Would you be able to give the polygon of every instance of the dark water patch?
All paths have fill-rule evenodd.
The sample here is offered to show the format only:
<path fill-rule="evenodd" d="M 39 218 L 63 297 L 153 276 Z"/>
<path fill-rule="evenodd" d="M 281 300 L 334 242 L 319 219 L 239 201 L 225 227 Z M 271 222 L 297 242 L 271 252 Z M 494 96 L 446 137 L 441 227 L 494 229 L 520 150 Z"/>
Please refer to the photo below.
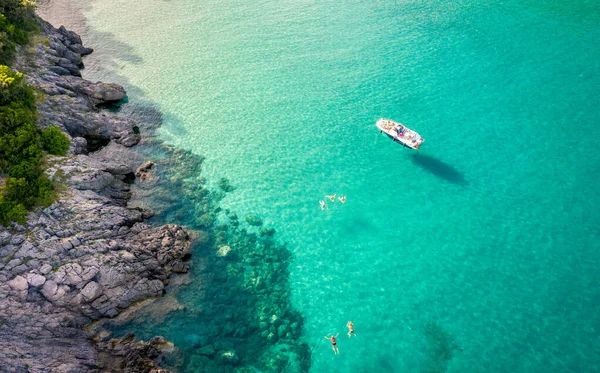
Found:
<path fill-rule="evenodd" d="M 180 118 L 174 115 L 170 114 L 163 114 L 163 129 L 169 132 L 173 137 L 177 138 L 184 137 L 189 135 L 188 131 Z"/>
<path fill-rule="evenodd" d="M 156 319 L 151 313 L 141 314 L 124 324 L 106 325 L 118 336 L 132 331 L 140 338 L 148 339 L 159 333 L 174 342 L 180 352 L 167 363 L 177 372 L 231 372 L 235 369 L 268 372 L 307 372 L 310 366 L 310 348 L 301 342 L 304 319 L 292 306 L 288 281 L 291 252 L 277 241 L 275 229 L 264 227 L 261 217 L 252 215 L 240 219 L 235 213 L 219 208 L 219 202 L 231 188 L 208 190 L 201 175 L 202 157 L 187 151 L 156 143 L 151 147 L 155 166 L 151 168 L 152 175 L 132 186 L 133 202 L 142 200 L 156 212 L 151 220 L 157 224 L 172 223 L 187 225 L 196 235 L 188 284 L 180 287 L 174 299 L 164 305 L 166 315 Z M 166 297 L 175 295 L 170 291 Z"/>
<path fill-rule="evenodd" d="M 369 234 L 376 230 L 376 228 L 369 219 L 360 216 L 356 216 L 349 219 L 343 224 L 342 228 L 345 234 L 353 236 L 364 234 Z"/>
<path fill-rule="evenodd" d="M 425 363 L 423 370 L 424 373 L 444 373 L 447 369 L 450 362 L 456 352 L 461 350 L 455 341 L 455 337 L 438 324 L 433 322 L 425 325 L 423 333 L 426 340 L 428 349 L 427 353 L 428 359 Z"/>
<path fill-rule="evenodd" d="M 396 357 L 392 355 L 383 353 L 373 352 L 375 356 L 371 357 L 363 363 L 355 366 L 353 369 L 353 372 L 360 373 L 370 373 L 374 372 L 387 373 L 393 373 L 402 371 L 398 367 L 398 361 Z"/>
<path fill-rule="evenodd" d="M 451 165 L 439 159 L 420 153 L 416 153 L 411 156 L 411 161 L 418 166 L 437 177 L 455 184 L 464 186 L 468 185 L 468 181 L 465 179 L 464 174 Z"/>
<path fill-rule="evenodd" d="M 84 78 L 114 82 L 123 85 L 138 104 L 129 103 L 103 108 L 118 112 L 122 116 L 133 120 L 143 137 L 140 143 L 133 148 L 143 159 L 152 160 L 155 164 L 143 179 L 137 178 L 130 188 L 132 196 L 127 205 L 152 209 L 156 214 L 148 222 L 154 224 L 172 223 L 187 226 L 195 238 L 192 250 L 191 268 L 188 274 L 170 279 L 171 284 L 164 297 L 144 305 L 140 312 L 106 321 L 104 326 L 116 336 L 133 332 L 143 340 L 162 335 L 174 342 L 178 350 L 164 362 L 175 371 L 188 372 L 307 372 L 310 366 L 310 350 L 302 341 L 303 318 L 291 305 L 288 281 L 291 254 L 286 247 L 278 243 L 274 229 L 262 226 L 261 217 L 251 217 L 249 225 L 244 216 L 241 220 L 232 212 L 220 210 L 219 203 L 225 194 L 235 189 L 227 182 L 220 182 L 218 190 L 208 190 L 201 175 L 202 156 L 167 145 L 156 136 L 156 131 L 164 121 L 177 137 L 188 134 L 176 117 L 166 117 L 145 99 L 145 93 L 118 72 L 124 64 L 143 62 L 130 44 L 119 41 L 111 34 L 91 29 L 80 16 L 76 21 L 85 45 L 97 50 L 85 58 Z M 99 137 L 87 136 L 89 151 L 97 151 L 108 144 L 108 140 Z M 72 5 L 70 0 L 58 0 L 57 20 Z"/>
<path fill-rule="evenodd" d="M 227 192 L 231 192 L 236 189 L 231 185 L 228 179 L 224 178 L 221 178 L 218 183 L 218 186 L 222 191 Z"/>
<path fill-rule="evenodd" d="M 98 108 L 106 110 L 110 112 L 117 113 L 121 110 L 121 108 L 124 104 L 128 103 L 128 98 L 126 95 L 126 97 L 122 99 L 122 100 L 109 102 L 97 105 Z"/>

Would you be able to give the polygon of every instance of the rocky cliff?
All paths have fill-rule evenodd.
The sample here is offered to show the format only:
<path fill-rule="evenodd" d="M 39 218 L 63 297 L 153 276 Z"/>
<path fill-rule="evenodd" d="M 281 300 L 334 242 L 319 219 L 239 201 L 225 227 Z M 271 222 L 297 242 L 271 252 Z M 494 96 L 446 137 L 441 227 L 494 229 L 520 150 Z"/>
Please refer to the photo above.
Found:
<path fill-rule="evenodd" d="M 161 296 L 170 274 L 186 272 L 188 268 L 189 236 L 183 228 L 175 225 L 154 226 L 144 223 L 153 211 L 127 207 L 130 186 L 136 179 L 136 170 L 142 162 L 134 157 L 129 158 L 127 148 L 139 142 L 137 124 L 114 113 L 98 108 L 105 104 L 121 100 L 126 96 L 125 90 L 116 84 L 94 83 L 81 79 L 82 56 L 93 51 L 83 46 L 79 36 L 63 27 L 57 29 L 40 20 L 44 40 L 37 45 L 22 51 L 15 68 L 24 73 L 31 84 L 39 90 L 38 105 L 39 127 L 58 126 L 72 138 L 68 157 L 53 157 L 48 159 L 48 174 L 62 189 L 58 201 L 51 206 L 29 214 L 27 226 L 0 227 L 0 372 L 75 372 L 116 371 L 145 372 L 156 371 L 161 350 L 173 348 L 171 344 L 159 336 L 147 342 L 137 342 L 131 337 L 119 340 L 107 340 L 107 336 L 86 334 L 81 327 L 95 320 L 114 316 L 134 303 L 147 298 Z M 146 175 L 146 171 L 140 170 L 137 175 Z"/>

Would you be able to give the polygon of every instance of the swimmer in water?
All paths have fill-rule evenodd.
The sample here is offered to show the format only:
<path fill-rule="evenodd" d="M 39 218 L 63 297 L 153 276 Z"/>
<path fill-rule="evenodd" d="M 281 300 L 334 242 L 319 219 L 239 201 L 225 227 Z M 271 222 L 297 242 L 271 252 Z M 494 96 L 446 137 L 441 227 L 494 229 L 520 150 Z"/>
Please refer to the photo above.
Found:
<path fill-rule="evenodd" d="M 346 196 L 341 196 L 343 197 L 338 197 L 338 199 L 342 204 L 346 202 Z"/>
<path fill-rule="evenodd" d="M 324 203 L 326 202 L 322 200 L 320 201 L 319 202 L 321 207 L 321 211 L 322 210 L 328 209 L 328 207 L 326 203 Z"/>
<path fill-rule="evenodd" d="M 356 334 L 354 330 L 354 325 L 352 321 L 348 321 L 346 325 L 348 329 L 349 330 L 347 334 L 349 338 L 352 335 L 356 336 Z"/>
<path fill-rule="evenodd" d="M 327 198 L 332 202 L 336 201 L 335 200 L 336 194 L 332 195 L 333 196 L 329 195 L 325 196 Z"/>
<path fill-rule="evenodd" d="M 330 337 L 325 336 L 324 338 L 329 340 L 332 344 L 332 349 L 336 355 L 339 354 L 339 350 L 337 346 L 337 342 L 336 340 L 339 334 L 339 333 L 334 336 Z"/>

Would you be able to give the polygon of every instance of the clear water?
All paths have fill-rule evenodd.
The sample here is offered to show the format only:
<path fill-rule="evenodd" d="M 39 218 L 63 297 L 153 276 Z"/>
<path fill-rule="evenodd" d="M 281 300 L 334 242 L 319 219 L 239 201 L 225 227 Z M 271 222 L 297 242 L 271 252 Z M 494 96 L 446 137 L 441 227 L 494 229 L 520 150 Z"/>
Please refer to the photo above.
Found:
<path fill-rule="evenodd" d="M 164 123 L 158 134 L 165 141 L 206 157 L 203 172 L 211 184 L 226 176 L 236 188 L 221 204 L 241 214 L 260 214 L 295 255 L 290 267 L 291 302 L 305 316 L 304 339 L 313 348 L 311 371 L 376 372 L 596 372 L 600 370 L 600 215 L 599 211 L 600 131 L 600 9 L 595 1 L 507 2 L 481 1 L 214 1 L 191 2 L 106 0 L 83 9 L 89 29 L 88 40 L 101 64 L 87 71 L 88 77 L 120 81 L 128 87 L 131 102 L 149 102 L 163 111 Z M 379 117 L 390 117 L 415 129 L 427 140 L 418 153 L 403 148 L 380 134 L 373 125 Z M 329 203 L 329 209 L 321 212 L 318 201 L 330 194 L 347 195 L 347 203 Z M 340 355 L 335 357 L 323 335 L 339 332 Z M 182 323 L 161 333 L 175 339 L 195 326 Z M 358 337 L 347 339 L 344 324 L 353 319 Z M 452 350 L 452 338 L 460 348 Z"/>

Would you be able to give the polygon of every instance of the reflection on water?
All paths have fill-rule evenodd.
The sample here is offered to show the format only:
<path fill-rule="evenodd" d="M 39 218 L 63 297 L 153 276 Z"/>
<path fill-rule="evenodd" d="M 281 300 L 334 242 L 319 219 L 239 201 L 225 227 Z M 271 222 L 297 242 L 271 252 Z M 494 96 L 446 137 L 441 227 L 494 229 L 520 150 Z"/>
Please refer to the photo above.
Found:
<path fill-rule="evenodd" d="M 464 174 L 449 164 L 436 158 L 420 153 L 414 153 L 411 158 L 412 162 L 423 169 L 440 178 L 458 185 L 468 185 L 468 181 L 465 179 Z"/>

